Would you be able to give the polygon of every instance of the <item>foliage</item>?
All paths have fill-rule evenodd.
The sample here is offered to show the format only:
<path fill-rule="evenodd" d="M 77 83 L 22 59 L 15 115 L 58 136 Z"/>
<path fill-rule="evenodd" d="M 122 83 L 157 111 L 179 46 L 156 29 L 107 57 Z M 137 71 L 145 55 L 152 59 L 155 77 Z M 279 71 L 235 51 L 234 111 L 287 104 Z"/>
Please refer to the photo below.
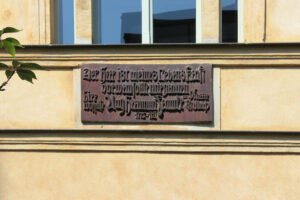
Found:
<path fill-rule="evenodd" d="M 13 76 L 16 74 L 18 75 L 20 79 L 33 83 L 33 79 L 37 79 L 35 73 L 31 70 L 45 70 L 45 68 L 35 63 L 24 63 L 16 60 L 15 56 L 16 52 L 16 47 L 24 48 L 17 39 L 10 37 L 8 37 L 4 39 L 2 39 L 3 35 L 9 33 L 15 33 L 21 31 L 17 29 L 12 27 L 7 27 L 1 30 L 0 31 L 0 49 L 3 49 L 12 56 L 12 64 L 13 65 L 9 66 L 3 63 L 0 63 L 0 69 L 4 69 L 7 80 L 0 85 L 0 91 L 4 91 L 5 89 L 4 88 Z"/>

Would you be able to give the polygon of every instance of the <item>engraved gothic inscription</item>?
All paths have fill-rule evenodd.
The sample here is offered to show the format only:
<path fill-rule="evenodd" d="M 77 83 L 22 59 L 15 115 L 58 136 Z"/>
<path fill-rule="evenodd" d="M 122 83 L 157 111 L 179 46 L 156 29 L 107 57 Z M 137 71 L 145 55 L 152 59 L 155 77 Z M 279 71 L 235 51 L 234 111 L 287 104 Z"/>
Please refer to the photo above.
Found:
<path fill-rule="evenodd" d="M 191 123 L 195 122 L 206 123 L 212 122 L 212 66 L 208 64 L 144 65 L 94 64 L 83 64 L 82 69 L 81 80 L 82 84 L 81 95 L 81 100 L 82 122 L 124 122 L 128 123 L 132 122 L 136 123 L 141 122 L 154 123 L 158 122 L 163 123 Z"/>

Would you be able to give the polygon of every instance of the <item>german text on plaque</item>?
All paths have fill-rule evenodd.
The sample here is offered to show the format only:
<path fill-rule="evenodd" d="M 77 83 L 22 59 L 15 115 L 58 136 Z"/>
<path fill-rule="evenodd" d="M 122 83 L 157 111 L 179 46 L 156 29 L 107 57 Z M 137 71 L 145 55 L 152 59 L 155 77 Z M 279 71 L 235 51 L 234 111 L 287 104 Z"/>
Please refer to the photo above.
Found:
<path fill-rule="evenodd" d="M 211 64 L 180 64 L 160 65 L 106 64 L 83 64 L 81 71 L 81 100 L 82 122 L 103 123 L 121 122 L 126 123 L 212 123 L 213 104 L 212 91 L 212 68 Z"/>

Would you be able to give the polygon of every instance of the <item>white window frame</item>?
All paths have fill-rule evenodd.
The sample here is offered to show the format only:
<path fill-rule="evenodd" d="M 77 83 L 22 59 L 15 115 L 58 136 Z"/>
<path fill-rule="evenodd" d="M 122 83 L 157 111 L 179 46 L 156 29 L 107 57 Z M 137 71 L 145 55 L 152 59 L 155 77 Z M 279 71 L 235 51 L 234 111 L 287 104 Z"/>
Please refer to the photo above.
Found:
<path fill-rule="evenodd" d="M 244 0 L 237 0 L 237 4 L 238 8 L 237 7 L 238 17 L 238 43 L 243 43 L 244 41 Z"/>
<path fill-rule="evenodd" d="M 152 44 L 153 42 L 153 0 L 142 0 L 142 44 Z"/>

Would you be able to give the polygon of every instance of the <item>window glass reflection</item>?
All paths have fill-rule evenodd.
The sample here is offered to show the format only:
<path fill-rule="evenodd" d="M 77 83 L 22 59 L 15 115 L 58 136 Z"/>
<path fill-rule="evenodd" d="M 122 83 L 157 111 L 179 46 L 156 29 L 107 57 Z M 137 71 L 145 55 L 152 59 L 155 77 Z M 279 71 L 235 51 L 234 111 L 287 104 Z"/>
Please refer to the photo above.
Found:
<path fill-rule="evenodd" d="M 99 4 L 99 9 L 100 13 L 99 17 L 100 29 L 100 43 L 105 44 L 113 44 L 136 43 L 141 43 L 141 0 L 101 0 Z"/>
<path fill-rule="evenodd" d="M 61 0 L 57 1 L 56 1 L 54 5 L 56 10 L 55 12 L 56 12 L 55 20 L 57 20 L 55 26 L 56 31 L 55 32 L 55 43 L 62 44 L 74 44 L 74 0 L 65 1 Z"/>
<path fill-rule="evenodd" d="M 237 42 L 237 36 L 238 38 L 237 31 L 237 0 L 223 0 L 222 3 L 222 42 Z"/>
<path fill-rule="evenodd" d="M 153 0 L 153 29 L 154 43 L 195 43 L 195 0 Z"/>

